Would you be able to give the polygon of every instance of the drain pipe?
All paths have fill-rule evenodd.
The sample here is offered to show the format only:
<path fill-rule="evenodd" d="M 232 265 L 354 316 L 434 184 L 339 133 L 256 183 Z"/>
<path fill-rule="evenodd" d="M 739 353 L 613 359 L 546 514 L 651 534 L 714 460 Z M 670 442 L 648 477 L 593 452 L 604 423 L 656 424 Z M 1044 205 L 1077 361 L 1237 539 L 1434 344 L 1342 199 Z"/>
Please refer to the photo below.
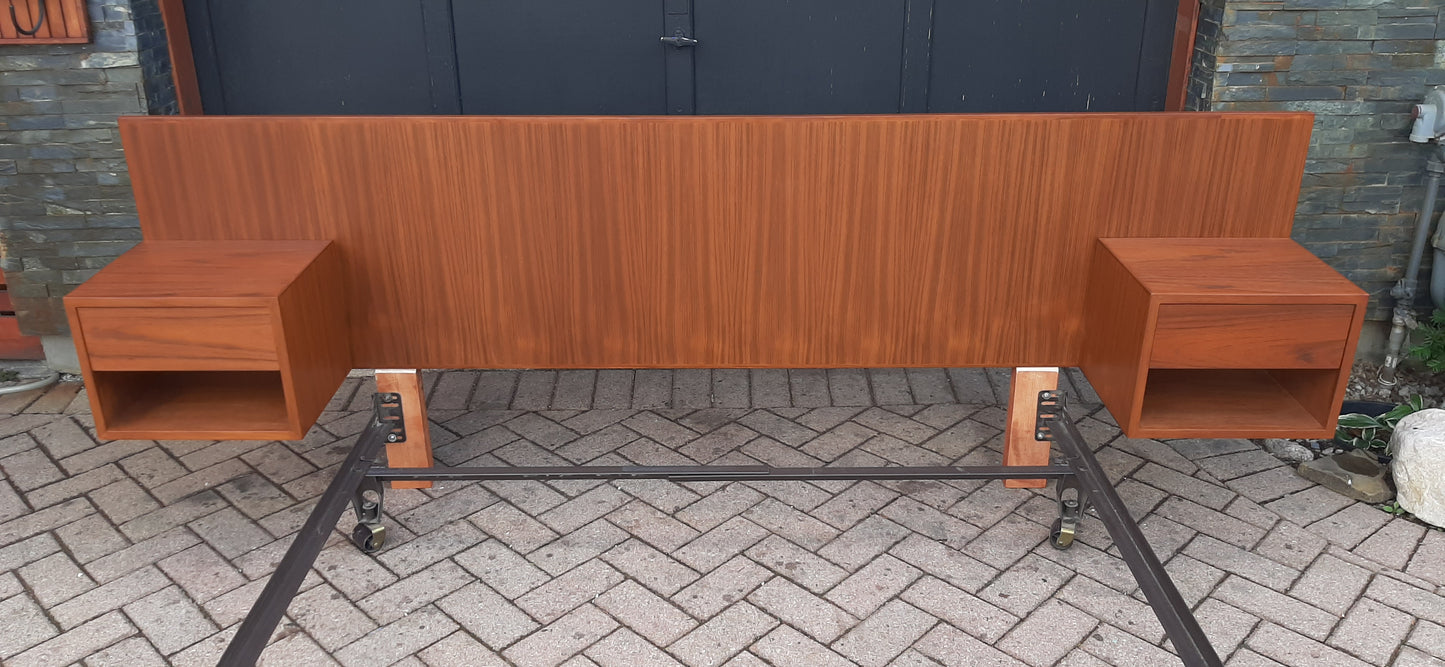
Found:
<path fill-rule="evenodd" d="M 1434 249 L 1434 259 L 1430 281 L 1430 295 L 1433 305 L 1437 308 L 1445 307 L 1445 227 L 1438 229 L 1432 242 Z M 1422 206 L 1422 216 L 1428 216 L 1433 214 L 1442 177 L 1445 173 L 1445 146 L 1441 146 L 1441 157 L 1434 157 L 1427 164 L 1428 175 L 1425 183 L 1426 190 L 1424 202 Z"/>
<path fill-rule="evenodd" d="M 1391 321 L 1392 325 L 1384 364 L 1377 375 L 1377 383 L 1383 387 L 1392 388 L 1397 384 L 1396 373 L 1407 334 L 1418 325 L 1413 307 L 1418 286 L 1418 274 L 1429 234 L 1441 176 L 1445 173 L 1445 162 L 1432 153 L 1426 161 L 1426 190 L 1406 271 L 1399 282 L 1391 289 L 1391 295 L 1395 300 Z M 1415 120 L 1410 139 L 1418 143 L 1435 143 L 1445 156 L 1445 147 L 1437 142 L 1441 135 L 1442 115 L 1445 110 L 1445 91 L 1437 88 L 1428 93 L 1424 104 L 1416 105 L 1414 112 Z M 1438 305 L 1445 296 L 1445 241 L 1438 233 L 1434 240 L 1436 265 L 1431 278 L 1431 297 Z"/>
<path fill-rule="evenodd" d="M 1418 283 L 1417 276 L 1423 257 L 1424 248 L 1428 240 L 1435 197 L 1432 190 L 1428 192 L 1419 218 L 1407 268 L 1402 279 L 1395 284 L 1390 293 L 1395 301 L 1391 319 L 1392 326 L 1388 340 L 1386 357 L 1377 377 L 1378 384 L 1384 387 L 1396 386 L 1396 373 L 1405 340 L 1409 332 L 1418 326 L 1414 306 Z M 1439 177 L 1432 174 L 1433 183 L 1438 186 Z M 1436 162 L 1432 156 L 1431 162 Z"/>

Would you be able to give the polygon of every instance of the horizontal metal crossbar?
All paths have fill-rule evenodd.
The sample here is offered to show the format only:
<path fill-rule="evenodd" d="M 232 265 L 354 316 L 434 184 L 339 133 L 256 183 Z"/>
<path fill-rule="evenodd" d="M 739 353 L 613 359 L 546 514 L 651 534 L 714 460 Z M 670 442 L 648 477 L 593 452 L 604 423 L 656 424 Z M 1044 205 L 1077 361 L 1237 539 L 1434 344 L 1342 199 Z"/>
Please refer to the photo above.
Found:
<path fill-rule="evenodd" d="M 651 479 L 663 479 L 685 481 L 737 481 L 760 480 L 784 481 L 833 480 L 872 480 L 1015 479 L 1058 478 L 1075 475 L 1069 466 L 1048 466 L 889 467 L 790 467 L 778 468 L 762 466 L 606 466 L 389 468 L 373 465 L 367 476 L 384 481 L 508 480 Z"/>

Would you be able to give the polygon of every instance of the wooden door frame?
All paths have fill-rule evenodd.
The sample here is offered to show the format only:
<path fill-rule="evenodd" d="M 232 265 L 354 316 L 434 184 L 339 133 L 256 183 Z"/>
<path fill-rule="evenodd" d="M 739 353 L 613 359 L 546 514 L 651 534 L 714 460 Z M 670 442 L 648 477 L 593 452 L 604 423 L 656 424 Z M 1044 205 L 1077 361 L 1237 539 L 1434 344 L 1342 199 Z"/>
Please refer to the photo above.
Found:
<path fill-rule="evenodd" d="M 1184 111 L 1187 100 L 1188 83 L 1192 69 L 1194 46 L 1197 34 L 1200 5 L 1200 0 L 1179 0 L 1165 104 L 1165 111 Z"/>
<path fill-rule="evenodd" d="M 178 114 L 183 115 L 199 115 L 204 114 L 200 93 L 183 0 L 157 0 L 160 13 L 166 33 L 168 54 L 171 61 L 171 71 L 178 104 Z"/>

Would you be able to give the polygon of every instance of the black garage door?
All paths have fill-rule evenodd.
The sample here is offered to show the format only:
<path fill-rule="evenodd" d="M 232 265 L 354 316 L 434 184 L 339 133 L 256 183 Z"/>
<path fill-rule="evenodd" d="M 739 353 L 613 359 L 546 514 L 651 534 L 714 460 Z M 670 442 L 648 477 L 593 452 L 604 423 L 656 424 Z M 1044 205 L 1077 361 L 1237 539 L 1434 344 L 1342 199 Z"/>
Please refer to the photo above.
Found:
<path fill-rule="evenodd" d="M 205 111 L 216 114 L 750 114 L 1071 111 L 1141 111 L 1163 109 L 1176 2 L 1163 0 L 1080 2 L 1072 0 L 456 0 L 186 0 L 186 8 Z"/>

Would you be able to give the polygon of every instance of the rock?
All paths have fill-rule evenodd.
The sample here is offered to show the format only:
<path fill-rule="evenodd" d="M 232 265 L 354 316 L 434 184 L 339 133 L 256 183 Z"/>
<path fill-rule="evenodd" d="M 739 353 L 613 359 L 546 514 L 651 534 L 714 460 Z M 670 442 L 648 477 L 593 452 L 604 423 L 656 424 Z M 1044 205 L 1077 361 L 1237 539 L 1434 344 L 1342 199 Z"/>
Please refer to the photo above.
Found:
<path fill-rule="evenodd" d="M 1264 444 L 1265 449 L 1279 459 L 1287 462 L 1300 463 L 1314 460 L 1315 455 L 1313 450 L 1292 440 L 1280 439 L 1265 439 Z"/>
<path fill-rule="evenodd" d="M 1299 475 L 1352 499 L 1374 504 L 1384 502 L 1394 496 L 1394 491 L 1385 479 L 1385 468 L 1379 464 L 1374 455 L 1358 450 L 1350 451 L 1303 463 L 1297 469 Z"/>
<path fill-rule="evenodd" d="M 1425 409 L 1400 419 L 1389 442 L 1394 453 L 1393 470 L 1395 482 L 1399 489 L 1398 499 L 1400 507 L 1427 523 L 1445 528 L 1445 409 Z"/>

